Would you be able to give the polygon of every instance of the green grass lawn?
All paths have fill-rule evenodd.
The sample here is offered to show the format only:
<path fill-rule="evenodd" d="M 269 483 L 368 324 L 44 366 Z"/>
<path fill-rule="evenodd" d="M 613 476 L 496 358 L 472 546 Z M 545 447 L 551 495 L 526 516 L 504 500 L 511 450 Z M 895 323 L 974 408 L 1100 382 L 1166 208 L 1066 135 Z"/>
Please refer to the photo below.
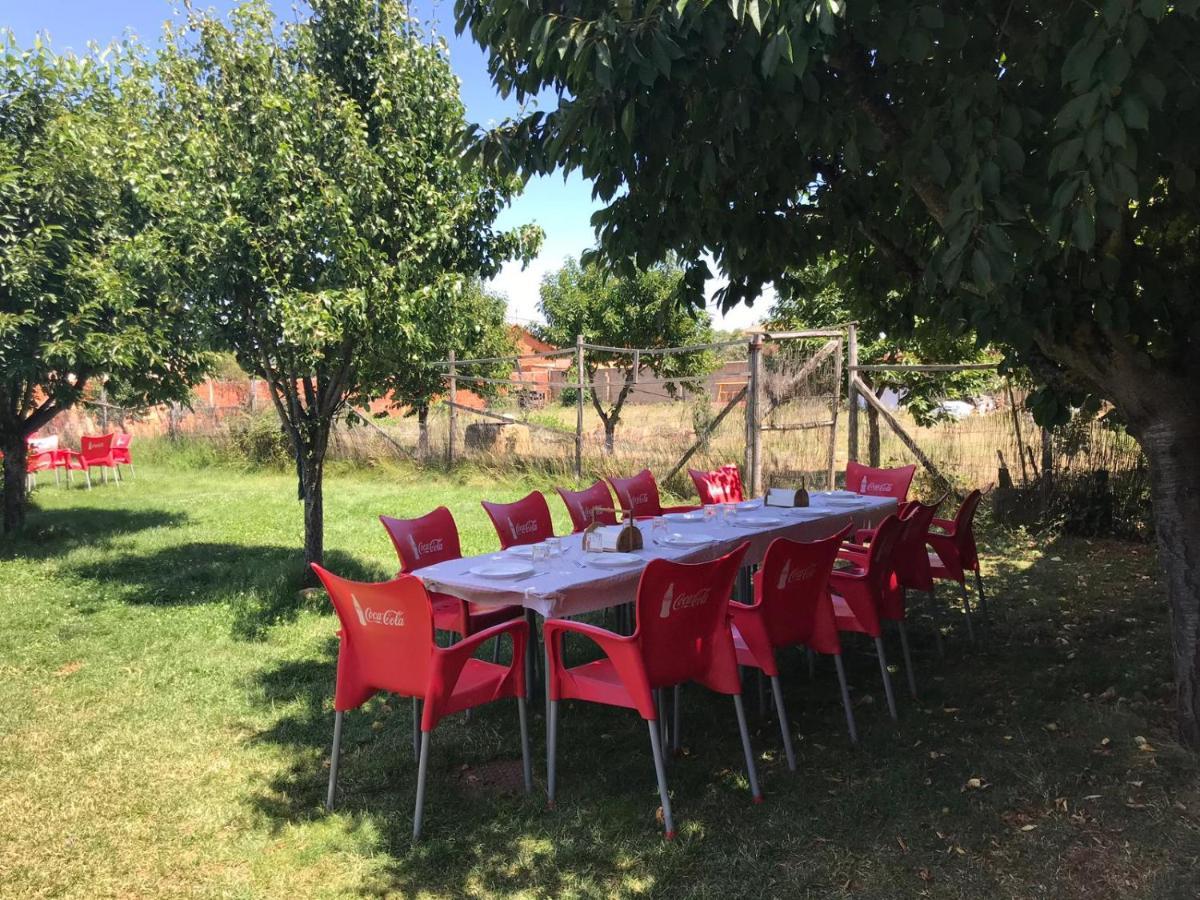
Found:
<path fill-rule="evenodd" d="M 685 693 L 684 756 L 668 766 L 680 839 L 664 843 L 653 818 L 658 804 L 645 727 L 632 713 L 566 703 L 561 717 L 559 808 L 520 793 L 517 714 L 511 702 L 447 720 L 434 735 L 425 841 L 409 847 L 415 777 L 407 702 L 376 700 L 347 717 L 338 811 L 322 810 L 331 732 L 336 621 L 321 594 L 296 600 L 301 511 L 289 475 L 144 464 L 134 482 L 90 491 L 41 487 L 24 537 L 0 544 L 0 895 L 18 897 L 582 896 L 1195 897 L 1200 866 L 1200 763 L 1172 742 L 1166 613 L 1150 548 L 1102 541 L 1058 540 L 1047 546 L 1022 534 L 989 533 L 984 560 L 993 602 L 990 639 L 973 648 L 956 632 L 939 661 L 928 629 L 913 626 L 920 701 L 909 699 L 896 672 L 901 723 L 890 724 L 868 646 L 853 640 L 846 659 L 863 745 L 848 748 L 832 666 L 825 662 L 810 682 L 801 654 L 789 657 L 785 682 L 800 771 L 787 773 L 774 719 L 751 712 L 766 804 L 752 806 L 745 788 L 732 704 L 695 688 Z M 383 577 L 395 570 L 394 555 L 376 515 L 415 515 L 445 502 L 459 519 L 466 553 L 492 549 L 495 540 L 477 500 L 517 498 L 531 486 L 478 472 L 447 477 L 415 470 L 331 471 L 326 486 L 328 565 L 353 577 Z M 544 791 L 543 722 L 535 707 L 532 726 L 538 791 Z"/>

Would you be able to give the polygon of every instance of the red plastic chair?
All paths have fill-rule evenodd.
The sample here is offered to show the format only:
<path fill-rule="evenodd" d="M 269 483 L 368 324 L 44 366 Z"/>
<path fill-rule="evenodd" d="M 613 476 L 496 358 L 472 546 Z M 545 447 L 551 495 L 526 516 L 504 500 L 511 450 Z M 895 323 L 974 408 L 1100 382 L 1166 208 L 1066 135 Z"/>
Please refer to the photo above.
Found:
<path fill-rule="evenodd" d="M 738 467 L 734 464 L 726 464 L 711 472 L 689 469 L 688 472 L 696 487 L 702 505 L 706 505 L 733 502 L 742 502 L 745 498 L 743 485 Z"/>
<path fill-rule="evenodd" d="M 100 467 L 105 470 L 110 469 L 114 471 L 114 479 L 119 486 L 120 477 L 113 451 L 113 440 L 115 435 L 111 433 L 106 435 L 96 436 L 82 436 L 80 454 L 82 464 L 89 472 L 89 485 L 90 483 L 90 468 L 95 467 Z M 104 480 L 107 484 L 107 471 L 103 472 Z"/>
<path fill-rule="evenodd" d="M 509 504 L 480 501 L 492 522 L 500 541 L 501 548 L 538 543 L 553 536 L 553 523 L 547 502 L 543 494 L 536 490 L 520 500 Z"/>
<path fill-rule="evenodd" d="M 613 501 L 607 485 L 603 480 L 597 480 L 593 485 L 581 491 L 570 491 L 558 486 L 556 490 L 566 507 L 571 519 L 574 533 L 580 532 L 595 522 L 601 525 L 617 525 L 616 513 L 612 511 Z"/>
<path fill-rule="evenodd" d="M 913 465 L 896 468 L 874 468 L 854 462 L 848 462 L 846 472 L 846 489 L 867 496 L 891 497 L 900 502 L 905 501 L 917 467 Z"/>
<path fill-rule="evenodd" d="M 838 556 L 853 562 L 854 568 L 847 570 L 834 570 L 830 578 L 830 586 L 837 629 L 842 632 L 863 633 L 874 639 L 890 715 L 894 721 L 898 717 L 882 639 L 881 610 L 888 601 L 888 595 L 894 588 L 893 552 L 900 535 L 902 524 L 896 516 L 890 515 L 880 524 L 865 554 L 841 549 Z"/>
<path fill-rule="evenodd" d="M 806 644 L 813 651 L 834 656 L 841 687 L 844 707 L 852 742 L 858 741 L 840 654 L 841 648 L 828 589 L 829 578 L 842 541 L 849 532 L 851 525 L 824 539 L 811 542 L 800 542 L 778 537 L 769 545 L 760 570 L 754 577 L 754 603 L 730 602 L 738 664 L 758 669 L 770 678 L 789 770 L 795 771 L 795 759 L 776 658 L 776 649 Z"/>
<path fill-rule="evenodd" d="M 635 709 L 648 725 L 667 839 L 674 838 L 675 832 L 665 776 L 658 710 L 654 694 L 664 688 L 695 681 L 717 692 L 733 695 L 753 800 L 762 802 L 742 703 L 740 679 L 729 621 L 728 602 L 747 545 L 743 545 L 729 554 L 709 563 L 685 564 L 655 558 L 644 568 L 637 593 L 635 629 L 631 635 L 620 635 L 592 625 L 560 619 L 546 620 L 543 631 L 549 665 L 548 794 L 551 805 L 555 800 L 558 706 L 564 698 Z M 604 654 L 600 660 L 568 668 L 563 660 L 563 637 L 574 633 L 591 639 Z"/>
<path fill-rule="evenodd" d="M 381 690 L 413 699 L 413 749 L 419 760 L 412 840 L 417 841 L 421 833 L 431 733 L 443 717 L 500 699 L 514 698 L 518 701 L 526 793 L 533 789 L 525 699 L 524 653 L 529 624 L 519 619 L 489 628 L 444 649 L 434 644 L 433 614 L 429 596 L 419 578 L 404 575 L 383 584 L 346 581 L 314 563 L 313 568 L 328 591 L 341 624 L 334 703 L 335 723 L 326 808 L 333 809 L 344 711 L 359 707 Z M 473 654 L 486 641 L 508 634 L 513 642 L 512 662 L 503 666 L 474 658 Z"/>
<path fill-rule="evenodd" d="M 693 506 L 662 507 L 658 486 L 651 472 L 647 468 L 629 478 L 608 478 L 621 508 L 630 511 L 635 518 L 655 517 L 670 512 L 685 512 L 698 508 Z"/>
<path fill-rule="evenodd" d="M 969 492 L 952 521 L 936 518 L 932 520 L 931 527 L 941 529 L 937 531 L 930 530 L 927 535 L 928 545 L 933 552 L 929 556 L 932 579 L 958 581 L 967 617 L 967 622 L 970 629 L 970 603 L 965 581 L 967 571 L 974 571 L 981 611 L 986 621 L 987 617 L 986 597 L 984 593 L 976 540 L 973 527 L 974 517 L 983 494 L 979 489 Z"/>
<path fill-rule="evenodd" d="M 55 469 L 55 460 L 58 452 L 54 450 L 46 450 L 38 452 L 31 452 L 27 450 L 26 459 L 26 491 L 32 490 L 37 484 L 37 473 Z"/>
<path fill-rule="evenodd" d="M 400 573 L 412 574 L 427 566 L 447 560 L 461 558 L 460 538 L 453 516 L 446 507 L 441 506 L 424 516 L 412 519 L 399 519 L 383 516 L 378 517 L 391 539 L 400 562 Z M 435 628 L 467 637 L 487 628 L 523 615 L 523 609 L 518 606 L 488 607 L 477 606 L 459 598 L 439 593 L 431 593 Z"/>
<path fill-rule="evenodd" d="M 116 465 L 125 465 L 129 467 L 131 477 L 134 477 L 134 467 L 130 453 L 131 435 L 127 433 L 117 433 L 113 435 L 112 450 L 113 459 Z"/>

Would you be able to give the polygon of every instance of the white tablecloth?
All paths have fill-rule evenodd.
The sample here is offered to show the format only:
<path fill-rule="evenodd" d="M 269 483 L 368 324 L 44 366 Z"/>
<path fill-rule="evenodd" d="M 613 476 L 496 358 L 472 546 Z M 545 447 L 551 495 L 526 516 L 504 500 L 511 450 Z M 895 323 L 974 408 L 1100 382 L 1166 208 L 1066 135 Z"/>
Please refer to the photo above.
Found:
<path fill-rule="evenodd" d="M 688 521 L 668 515 L 669 533 L 710 535 L 714 540 L 701 546 L 682 547 L 653 542 L 650 520 L 638 521 L 646 546 L 635 554 L 640 561 L 619 569 L 603 568 L 594 564 L 597 554 L 583 552 L 580 533 L 562 538 L 563 554 L 539 565 L 533 574 L 510 580 L 480 576 L 472 571 L 483 563 L 495 559 L 523 559 L 510 551 L 446 561 L 423 569 L 417 573 L 431 590 L 487 606 L 521 605 L 545 617 L 567 617 L 634 601 L 641 572 L 653 557 L 688 562 L 704 562 L 726 554 L 744 542 L 749 543 L 744 565 L 760 564 L 771 542 L 779 537 L 808 541 L 828 536 L 852 521 L 856 528 L 871 527 L 897 510 L 895 499 L 862 496 L 854 506 L 838 505 L 824 494 L 813 494 L 810 507 L 797 509 L 761 508 L 740 513 L 731 520 Z M 755 525 L 737 524 L 740 517 L 778 516 L 779 524 Z"/>

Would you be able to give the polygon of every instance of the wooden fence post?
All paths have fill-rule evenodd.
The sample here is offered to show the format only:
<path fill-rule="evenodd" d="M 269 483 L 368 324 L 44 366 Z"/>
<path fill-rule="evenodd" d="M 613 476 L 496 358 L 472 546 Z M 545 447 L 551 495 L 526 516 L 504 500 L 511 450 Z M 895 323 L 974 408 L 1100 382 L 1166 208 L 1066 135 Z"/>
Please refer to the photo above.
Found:
<path fill-rule="evenodd" d="M 577 388 L 576 409 L 575 456 L 574 470 L 577 488 L 582 480 L 582 466 L 584 423 L 584 399 L 585 383 L 584 360 L 584 335 L 578 334 L 576 342 Z"/>
<path fill-rule="evenodd" d="M 848 343 L 847 388 L 848 408 L 848 461 L 858 462 L 858 406 L 856 384 L 858 360 L 857 325 L 853 322 L 848 325 L 847 339 Z"/>
<path fill-rule="evenodd" d="M 953 484 L 936 466 L 904 428 L 896 418 L 865 384 L 857 383 L 856 388 L 861 391 L 866 402 L 876 409 L 880 415 L 904 444 L 931 475 L 941 484 L 948 489 L 953 489 Z M 858 376 L 852 372 L 852 378 L 858 383 Z"/>
<path fill-rule="evenodd" d="M 842 343 L 839 338 L 836 352 L 834 382 L 831 397 L 831 421 L 828 451 L 828 463 L 827 490 L 835 490 L 835 476 L 838 416 L 842 370 Z"/>
<path fill-rule="evenodd" d="M 449 426 L 447 446 L 447 466 L 453 467 L 455 459 L 456 424 L 457 418 L 455 405 L 457 401 L 457 385 L 455 361 L 455 352 L 452 348 L 448 354 L 448 395 L 451 402 L 448 406 L 448 418 Z"/>
<path fill-rule="evenodd" d="M 749 380 L 746 401 L 746 431 L 747 435 L 746 468 L 752 496 L 756 496 L 762 492 L 763 477 L 762 468 L 761 447 L 762 433 L 760 416 L 761 412 L 762 343 L 764 338 L 760 332 L 752 336 L 749 346 Z"/>

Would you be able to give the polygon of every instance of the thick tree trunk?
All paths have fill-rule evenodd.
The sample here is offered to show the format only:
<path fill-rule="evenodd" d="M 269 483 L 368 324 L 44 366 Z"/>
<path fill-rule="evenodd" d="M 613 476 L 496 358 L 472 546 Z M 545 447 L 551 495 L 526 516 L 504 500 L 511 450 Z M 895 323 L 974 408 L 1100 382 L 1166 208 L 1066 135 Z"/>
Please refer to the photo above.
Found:
<path fill-rule="evenodd" d="M 323 562 L 323 495 L 322 490 L 323 460 L 306 457 L 301 467 L 301 474 L 304 511 L 304 528 L 305 562 L 307 568 L 313 562 L 320 564 Z"/>
<path fill-rule="evenodd" d="M 866 408 L 868 432 L 868 451 L 869 465 L 878 468 L 881 464 L 881 440 L 878 409 L 868 403 Z"/>
<path fill-rule="evenodd" d="M 1200 411 L 1187 407 L 1188 399 L 1179 396 L 1180 406 L 1163 410 L 1139 428 L 1139 438 L 1150 464 L 1154 515 L 1160 564 L 1164 575 L 1170 608 L 1172 644 L 1180 741 L 1200 750 L 1200 448 Z"/>
<path fill-rule="evenodd" d="M 430 452 L 430 442 L 428 422 L 429 406 L 418 407 L 417 416 L 419 430 L 418 443 L 418 457 L 421 459 L 427 459 Z"/>
<path fill-rule="evenodd" d="M 10 442 L 4 446 L 4 500 L 3 527 L 4 533 L 11 533 L 24 526 L 26 510 L 26 475 L 27 445 L 24 435 L 18 435 L 15 441 Z"/>
<path fill-rule="evenodd" d="M 616 421 L 611 419 L 604 422 L 605 434 L 605 450 L 607 454 L 612 455 L 615 451 L 615 435 Z"/>

